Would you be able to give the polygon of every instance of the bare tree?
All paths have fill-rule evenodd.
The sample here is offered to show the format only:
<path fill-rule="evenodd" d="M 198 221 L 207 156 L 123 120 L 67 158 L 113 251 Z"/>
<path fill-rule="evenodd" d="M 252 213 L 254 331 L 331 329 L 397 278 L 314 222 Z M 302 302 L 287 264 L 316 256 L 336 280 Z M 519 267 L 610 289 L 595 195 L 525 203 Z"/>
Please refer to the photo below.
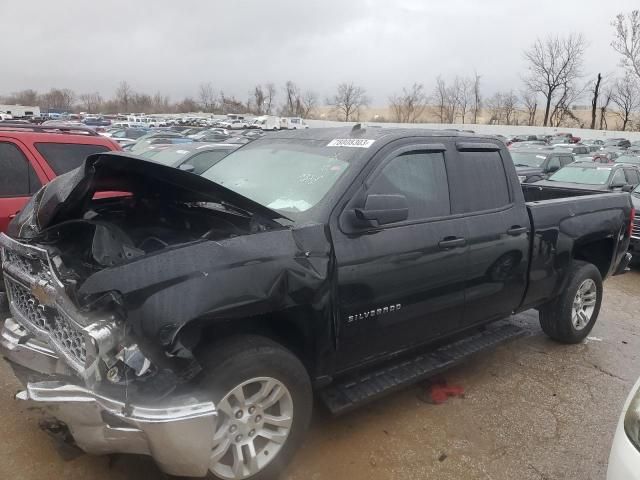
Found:
<path fill-rule="evenodd" d="M 568 85 L 574 82 L 582 75 L 581 71 L 585 46 L 584 37 L 580 34 L 572 34 L 564 38 L 550 36 L 543 40 L 539 39 L 523 54 L 527 63 L 528 75 L 525 80 L 529 89 L 540 93 L 544 96 L 546 101 L 543 125 L 547 126 L 549 121 L 552 102 L 558 93 L 558 89 L 562 89 L 563 85 Z"/>
<path fill-rule="evenodd" d="M 623 66 L 633 71 L 640 81 L 640 10 L 633 10 L 625 16 L 621 13 L 617 15 L 615 19 L 612 23 L 615 31 L 615 36 L 611 45 L 622 57 L 621 62 Z"/>
<path fill-rule="evenodd" d="M 27 106 L 34 106 L 38 104 L 38 94 L 36 90 L 30 89 L 24 90 L 12 93 L 10 96 L 4 97 L 3 101 L 9 104 L 15 104 Z"/>
<path fill-rule="evenodd" d="M 625 131 L 631 118 L 631 114 L 636 111 L 640 104 L 640 90 L 638 82 L 631 72 L 627 72 L 623 78 L 617 80 L 613 88 L 611 100 L 618 107 L 614 114 L 619 117 L 622 123 L 621 131 Z"/>
<path fill-rule="evenodd" d="M 592 104 L 591 121 L 590 128 L 595 130 L 597 112 L 598 104 L 598 99 L 600 91 L 600 88 L 602 80 L 602 76 L 599 72 L 594 86 L 592 90 L 593 95 L 592 98 Z"/>
<path fill-rule="evenodd" d="M 503 95 L 503 99 L 504 119 L 506 125 L 518 125 L 518 110 L 519 98 L 513 89 Z"/>
<path fill-rule="evenodd" d="M 277 91 L 275 85 L 272 83 L 267 83 L 265 87 L 266 91 L 265 92 L 265 97 L 264 112 L 269 115 L 272 114 L 273 109 L 275 100 L 276 92 Z"/>
<path fill-rule="evenodd" d="M 359 119 L 360 109 L 369 104 L 369 100 L 363 87 L 357 86 L 351 83 L 342 83 L 337 86 L 337 90 L 334 96 L 326 102 L 331 105 L 338 114 L 339 118 L 349 121 L 353 119 Z"/>
<path fill-rule="evenodd" d="M 96 113 L 99 109 L 102 103 L 102 99 L 101 95 L 97 92 L 91 93 L 86 93 L 79 96 L 81 102 L 82 102 L 83 106 L 88 113 Z"/>
<path fill-rule="evenodd" d="M 529 90 L 524 90 L 521 94 L 522 103 L 527 113 L 527 125 L 532 126 L 536 125 L 536 116 L 538 103 L 538 98 L 537 93 Z"/>
<path fill-rule="evenodd" d="M 480 82 L 481 76 L 474 72 L 473 85 L 472 84 L 473 94 L 473 104 L 472 109 L 473 123 L 476 124 L 478 123 L 478 117 L 481 111 L 482 101 L 480 87 Z"/>
<path fill-rule="evenodd" d="M 66 111 L 71 111 L 75 98 L 75 93 L 69 89 L 61 89 L 53 88 L 48 92 L 41 96 L 41 103 L 48 109 L 56 109 Z"/>
<path fill-rule="evenodd" d="M 199 98 L 201 107 L 204 112 L 213 112 L 215 108 L 216 104 L 216 94 L 215 90 L 210 82 L 200 84 L 199 89 Z"/>
<path fill-rule="evenodd" d="M 299 87 L 292 81 L 290 80 L 286 82 L 284 89 L 285 97 L 285 103 L 282 108 L 281 113 L 285 116 L 299 116 L 302 106 L 301 97 L 301 93 Z"/>
<path fill-rule="evenodd" d="M 436 104 L 439 119 L 440 123 L 445 123 L 446 117 L 446 107 L 448 100 L 448 91 L 445 80 L 439 75 L 436 79 L 436 85 L 434 89 L 433 97 Z"/>
<path fill-rule="evenodd" d="M 302 107 L 301 114 L 302 118 L 309 118 L 313 117 L 318 104 L 318 97 L 314 92 L 310 91 L 306 91 L 302 97 L 301 102 Z"/>
<path fill-rule="evenodd" d="M 518 108 L 519 100 L 517 94 L 512 90 L 505 92 L 498 92 L 486 100 L 485 104 L 491 115 L 488 122 L 489 124 L 516 125 L 518 122 Z"/>
<path fill-rule="evenodd" d="M 462 125 L 463 123 L 464 125 L 466 116 L 470 109 L 473 109 L 474 103 L 473 104 L 474 96 L 474 84 L 472 79 L 466 78 L 458 79 L 456 78 L 456 82 L 454 82 L 454 86 L 456 89 L 455 97 L 457 102 Z"/>
<path fill-rule="evenodd" d="M 402 93 L 391 96 L 389 100 L 391 109 L 394 117 L 394 121 L 401 123 L 415 123 L 422 115 L 426 109 L 427 101 L 427 96 L 424 91 L 423 84 L 414 83 L 410 89 L 404 88 Z"/>
<path fill-rule="evenodd" d="M 603 90 L 600 96 L 600 107 L 599 105 L 600 112 L 600 116 L 599 129 L 604 130 L 608 129 L 607 118 L 607 111 L 613 96 L 613 92 L 611 86 Z"/>
<path fill-rule="evenodd" d="M 260 85 L 256 85 L 254 88 L 251 101 L 255 104 L 254 113 L 261 116 L 264 110 L 265 98 L 265 93 L 263 87 Z"/>
<path fill-rule="evenodd" d="M 133 90 L 129 83 L 123 80 L 120 83 L 116 91 L 116 100 L 125 113 L 129 112 L 130 101 L 133 94 Z"/>
<path fill-rule="evenodd" d="M 572 110 L 572 107 L 577 100 L 584 94 L 585 87 L 580 87 L 575 84 L 575 82 L 569 82 L 562 85 L 558 91 L 559 93 L 552 112 L 549 118 L 550 124 L 554 126 L 560 126 L 570 118 L 576 126 L 583 127 L 582 123 L 579 118 L 576 117 Z"/>

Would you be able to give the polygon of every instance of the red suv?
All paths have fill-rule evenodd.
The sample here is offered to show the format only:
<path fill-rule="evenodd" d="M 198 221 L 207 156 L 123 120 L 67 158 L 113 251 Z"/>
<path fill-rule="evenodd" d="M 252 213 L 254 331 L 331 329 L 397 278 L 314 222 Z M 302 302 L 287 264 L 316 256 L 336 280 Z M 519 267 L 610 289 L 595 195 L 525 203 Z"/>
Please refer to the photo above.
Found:
<path fill-rule="evenodd" d="M 32 195 L 42 186 L 57 176 L 67 172 L 81 165 L 88 155 L 100 152 L 122 150 L 119 144 L 108 138 L 101 136 L 89 128 L 71 126 L 67 127 L 57 126 L 51 127 L 21 124 L 0 124 L 0 232 L 5 232 L 9 222 L 23 207 Z"/>

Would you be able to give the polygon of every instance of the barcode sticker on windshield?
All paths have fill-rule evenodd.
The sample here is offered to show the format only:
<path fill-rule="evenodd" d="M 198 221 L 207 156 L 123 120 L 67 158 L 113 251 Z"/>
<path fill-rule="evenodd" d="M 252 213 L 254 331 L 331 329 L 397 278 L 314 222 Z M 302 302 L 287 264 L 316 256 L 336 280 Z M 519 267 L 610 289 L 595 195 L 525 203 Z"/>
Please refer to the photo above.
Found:
<path fill-rule="evenodd" d="M 329 147 L 347 147 L 364 148 L 368 148 L 376 141 L 371 139 L 334 139 L 326 145 Z"/>

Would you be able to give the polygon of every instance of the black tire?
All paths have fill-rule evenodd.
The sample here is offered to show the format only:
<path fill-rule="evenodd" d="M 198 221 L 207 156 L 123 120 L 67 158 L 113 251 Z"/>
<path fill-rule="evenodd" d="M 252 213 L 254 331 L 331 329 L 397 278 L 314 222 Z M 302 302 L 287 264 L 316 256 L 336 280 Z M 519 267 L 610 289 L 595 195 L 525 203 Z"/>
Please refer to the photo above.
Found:
<path fill-rule="evenodd" d="M 310 422 L 313 405 L 313 397 L 310 379 L 304 366 L 296 356 L 279 344 L 265 337 L 253 335 L 238 335 L 206 347 L 206 351 L 199 356 L 204 371 L 200 381 L 200 386 L 207 396 L 217 405 L 226 394 L 245 381 L 259 377 L 271 377 L 285 385 L 293 401 L 293 421 L 290 432 L 277 456 L 258 473 L 247 478 L 254 480 L 272 480 L 278 478 L 279 474 L 288 463 L 301 443 Z M 215 479 L 220 478 L 210 472 L 208 478 Z"/>
<path fill-rule="evenodd" d="M 540 308 L 539 317 L 542 330 L 551 338 L 559 342 L 573 344 L 581 342 L 591 331 L 597 319 L 601 304 L 603 292 L 602 279 L 600 272 L 593 264 L 582 261 L 574 260 L 570 270 L 566 288 L 559 297 Z M 586 279 L 591 279 L 595 284 L 597 295 L 594 309 L 588 322 L 584 327 L 577 329 L 572 322 L 573 306 L 578 289 Z"/>

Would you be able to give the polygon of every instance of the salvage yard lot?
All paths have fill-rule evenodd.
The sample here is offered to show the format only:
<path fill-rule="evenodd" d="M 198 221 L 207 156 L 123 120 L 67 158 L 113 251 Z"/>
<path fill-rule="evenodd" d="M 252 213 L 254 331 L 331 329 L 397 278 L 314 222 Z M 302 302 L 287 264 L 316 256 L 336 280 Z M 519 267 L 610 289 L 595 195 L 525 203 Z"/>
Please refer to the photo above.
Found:
<path fill-rule="evenodd" d="M 440 407 L 424 403 L 419 399 L 422 387 L 417 386 L 389 396 L 342 417 L 333 418 L 318 404 L 310 434 L 283 478 L 293 480 L 358 479 L 439 479 L 550 480 L 561 479 L 604 480 L 611 441 L 624 399 L 640 373 L 640 323 L 637 318 L 639 307 L 640 272 L 633 271 L 625 275 L 609 279 L 605 284 L 605 295 L 599 320 L 586 343 L 571 346 L 558 344 L 547 338 L 539 329 L 536 312 L 532 311 L 514 317 L 514 321 L 527 329 L 531 334 L 484 353 L 446 373 L 449 384 L 464 386 L 466 398 L 455 398 Z M 94 457 L 85 455 L 68 462 L 61 460 L 50 438 L 38 429 L 38 416 L 24 408 L 11 397 L 20 388 L 4 361 L 0 370 L 0 477 L 24 480 L 59 479 L 124 480 L 165 478 L 148 458 L 130 456 Z"/>

